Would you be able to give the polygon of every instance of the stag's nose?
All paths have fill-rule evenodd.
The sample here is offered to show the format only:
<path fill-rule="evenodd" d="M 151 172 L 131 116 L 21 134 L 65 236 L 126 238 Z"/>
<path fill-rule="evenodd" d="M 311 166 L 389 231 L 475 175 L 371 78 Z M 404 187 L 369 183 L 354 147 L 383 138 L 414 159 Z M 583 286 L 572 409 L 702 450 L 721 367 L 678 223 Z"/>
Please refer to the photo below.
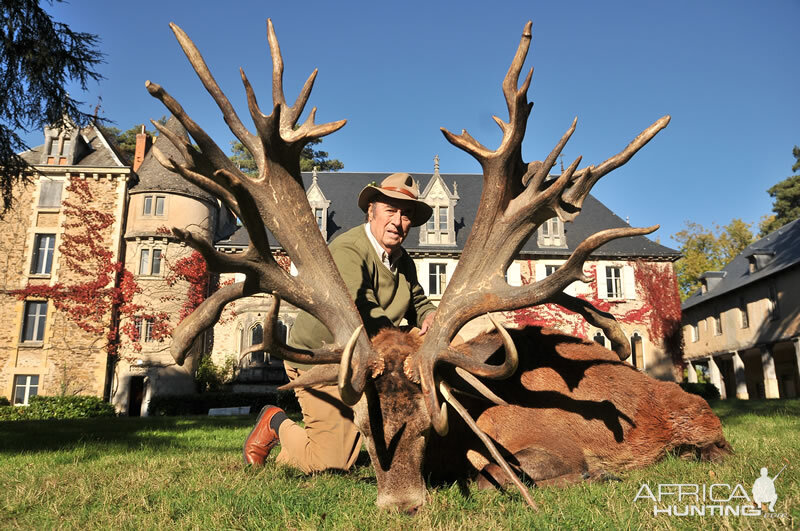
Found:
<path fill-rule="evenodd" d="M 421 507 L 421 505 L 417 505 L 413 506 L 407 507 L 402 511 L 406 514 L 410 516 L 415 516 Z"/>

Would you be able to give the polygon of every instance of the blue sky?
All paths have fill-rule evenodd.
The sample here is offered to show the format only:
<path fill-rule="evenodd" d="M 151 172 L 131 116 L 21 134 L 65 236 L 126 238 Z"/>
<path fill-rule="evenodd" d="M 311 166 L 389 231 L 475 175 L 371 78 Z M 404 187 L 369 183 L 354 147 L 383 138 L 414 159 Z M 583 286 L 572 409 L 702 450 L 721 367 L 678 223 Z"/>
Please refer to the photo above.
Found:
<path fill-rule="evenodd" d="M 667 113 L 673 122 L 625 166 L 606 176 L 595 188 L 593 194 L 634 226 L 663 225 L 654 236 L 666 245 L 687 219 L 711 226 L 738 217 L 753 223 L 772 208 L 766 189 L 791 174 L 792 147 L 800 142 L 800 71 L 796 66 L 800 41 L 798 0 L 737 0 L 649 2 L 617 1 L 507 2 L 366 2 L 186 1 L 90 2 L 77 0 L 49 8 L 55 18 L 78 30 L 99 34 L 106 62 L 99 70 L 107 78 L 84 93 L 71 91 L 91 109 L 102 96 L 102 114 L 123 130 L 166 112 L 143 88 L 148 79 L 163 85 L 225 150 L 233 139 L 215 105 L 200 84 L 167 25 L 175 21 L 193 38 L 216 78 L 243 118 L 249 120 L 237 68 L 243 67 L 266 108 L 270 92 L 271 66 L 266 39 L 266 18 L 272 17 L 284 56 L 287 100 L 292 101 L 314 67 L 320 71 L 308 108 L 318 106 L 317 123 L 346 118 L 349 124 L 323 141 L 322 148 L 345 163 L 345 171 L 373 172 L 391 171 L 432 172 L 434 155 L 440 155 L 442 173 L 476 173 L 481 170 L 473 159 L 445 141 L 438 128 L 465 129 L 485 145 L 495 148 L 501 136 L 490 115 L 507 116 L 500 86 L 526 20 L 533 20 L 533 43 L 526 63 L 535 68 L 529 99 L 535 103 L 522 152 L 526 161 L 543 159 L 576 115 L 579 127 L 565 150 L 564 165 L 583 154 L 582 166 L 599 163 L 620 150 L 645 127 Z M 41 132 L 26 137 L 32 146 L 42 143 Z"/>

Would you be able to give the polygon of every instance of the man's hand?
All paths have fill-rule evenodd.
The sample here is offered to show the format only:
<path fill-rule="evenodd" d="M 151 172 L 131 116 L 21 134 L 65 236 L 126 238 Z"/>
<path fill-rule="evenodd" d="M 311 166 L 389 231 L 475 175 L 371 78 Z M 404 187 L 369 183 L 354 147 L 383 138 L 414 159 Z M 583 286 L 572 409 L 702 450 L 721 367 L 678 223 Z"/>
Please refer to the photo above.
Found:
<path fill-rule="evenodd" d="M 428 330 L 434 319 L 436 313 L 435 311 L 428 314 L 424 320 L 419 331 L 420 336 L 425 334 Z"/>

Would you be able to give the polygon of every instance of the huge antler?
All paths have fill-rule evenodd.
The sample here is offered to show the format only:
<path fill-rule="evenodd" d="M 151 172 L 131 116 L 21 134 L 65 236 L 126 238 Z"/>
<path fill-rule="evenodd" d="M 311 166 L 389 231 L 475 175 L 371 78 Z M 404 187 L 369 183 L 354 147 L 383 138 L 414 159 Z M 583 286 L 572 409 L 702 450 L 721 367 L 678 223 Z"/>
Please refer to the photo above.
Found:
<path fill-rule="evenodd" d="M 352 364 L 356 392 L 362 390 L 366 372 L 363 358 L 371 349 L 366 333 L 361 332 L 361 319 L 334 263 L 310 209 L 301 178 L 299 160 L 302 149 L 309 142 L 338 130 L 345 124 L 345 120 L 318 125 L 314 123 L 316 109 L 312 110 L 304 123 L 298 126 L 298 120 L 308 100 L 317 72 L 311 73 L 293 106 L 287 105 L 283 91 L 283 62 L 272 22 L 268 19 L 268 39 L 273 62 L 272 109 L 268 116 L 262 113 L 253 90 L 244 72 L 239 70 L 247 96 L 249 110 L 258 134 L 253 134 L 244 126 L 227 98 L 219 87 L 195 45 L 176 24 L 170 26 L 198 76 L 221 110 L 230 129 L 253 155 L 259 174 L 254 178 L 245 175 L 162 87 L 148 81 L 146 86 L 151 95 L 159 99 L 183 125 L 196 142 L 199 150 L 158 123 L 153 124 L 177 147 L 184 161 L 167 159 L 160 153 L 155 153 L 162 165 L 220 199 L 241 219 L 249 234 L 251 244 L 242 255 L 230 255 L 216 251 L 210 243 L 196 238 L 189 232 L 173 229 L 177 237 L 201 253 L 212 271 L 245 274 L 245 281 L 223 288 L 203 302 L 175 331 L 172 352 L 178 363 L 182 363 L 195 337 L 215 322 L 226 303 L 258 292 L 277 293 L 294 305 L 316 316 L 333 334 L 335 343 L 314 351 L 298 351 L 279 344 L 271 344 L 271 332 L 264 346 L 286 360 L 301 362 L 332 363 L 340 360 L 344 346 L 358 332 Z M 271 253 L 267 229 L 277 238 L 300 273 L 294 277 L 277 264 Z M 278 314 L 276 302 L 273 318 Z"/>
<path fill-rule="evenodd" d="M 479 162 L 483 170 L 484 184 L 477 215 L 457 267 L 441 301 L 433 324 L 415 358 L 407 366 L 407 374 L 420 381 L 434 426 L 440 434 L 447 431 L 446 409 L 440 409 L 434 379 L 434 365 L 445 360 L 490 377 L 508 377 L 507 371 L 480 363 L 467 361 L 448 350 L 449 343 L 461 327 L 475 317 L 492 311 L 511 310 L 561 300 L 578 308 L 573 301 L 561 297 L 560 293 L 573 281 L 591 281 L 583 271 L 584 261 L 600 246 L 614 239 L 651 233 L 658 228 L 617 228 L 600 231 L 583 241 L 557 271 L 543 280 L 521 287 L 510 287 L 504 279 L 504 272 L 531 234 L 545 221 L 555 216 L 565 221 L 573 220 L 579 213 L 584 200 L 595 183 L 604 175 L 628 161 L 634 154 L 668 124 L 670 118 L 666 115 L 646 129 L 622 151 L 599 165 L 578 170 L 580 156 L 556 179 L 548 179 L 549 173 L 576 126 L 577 117 L 545 160 L 525 164 L 522 159 L 521 146 L 532 105 L 527 99 L 533 68 L 518 89 L 519 78 L 530 44 L 532 23 L 527 22 L 518 49 L 502 85 L 509 114 L 508 123 L 494 116 L 503 133 L 500 146 L 492 152 L 464 131 L 458 136 L 442 128 L 444 135 L 452 144 L 469 153 Z M 580 304 L 579 312 L 613 336 L 618 325 L 613 320 Z"/>

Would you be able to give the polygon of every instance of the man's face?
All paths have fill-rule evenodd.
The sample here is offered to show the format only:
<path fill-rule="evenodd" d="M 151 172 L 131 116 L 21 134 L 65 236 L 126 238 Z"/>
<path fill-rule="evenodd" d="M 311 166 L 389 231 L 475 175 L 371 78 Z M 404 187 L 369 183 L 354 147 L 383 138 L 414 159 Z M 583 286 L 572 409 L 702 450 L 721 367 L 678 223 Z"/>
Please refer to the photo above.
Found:
<path fill-rule="evenodd" d="M 382 247 L 390 254 L 400 246 L 407 236 L 411 226 L 411 218 L 414 208 L 414 204 L 407 201 L 385 198 L 371 203 L 368 212 L 368 218 L 371 232 Z"/>

